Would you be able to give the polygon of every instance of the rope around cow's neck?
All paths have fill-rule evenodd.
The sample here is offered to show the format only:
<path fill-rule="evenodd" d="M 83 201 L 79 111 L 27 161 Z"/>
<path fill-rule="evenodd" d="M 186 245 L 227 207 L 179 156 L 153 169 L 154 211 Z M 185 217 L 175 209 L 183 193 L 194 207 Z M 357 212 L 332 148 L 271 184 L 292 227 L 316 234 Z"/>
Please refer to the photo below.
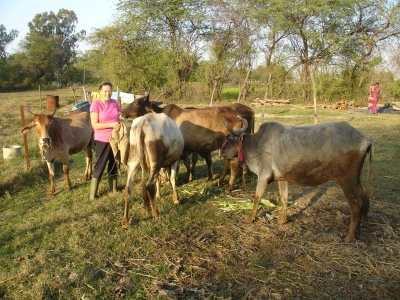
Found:
<path fill-rule="evenodd" d="M 245 160 L 242 150 L 242 145 L 244 134 L 245 133 L 242 133 L 239 138 L 238 141 L 238 146 L 237 146 L 239 161 L 242 165 L 243 164 Z"/>

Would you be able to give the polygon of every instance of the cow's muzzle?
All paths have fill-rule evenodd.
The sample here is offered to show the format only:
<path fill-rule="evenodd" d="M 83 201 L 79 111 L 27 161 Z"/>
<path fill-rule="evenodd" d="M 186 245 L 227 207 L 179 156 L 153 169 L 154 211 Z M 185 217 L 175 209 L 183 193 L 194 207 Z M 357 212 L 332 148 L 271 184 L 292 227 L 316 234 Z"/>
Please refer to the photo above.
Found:
<path fill-rule="evenodd" d="M 48 137 L 44 138 L 42 138 L 40 143 L 42 148 L 43 148 L 47 146 L 47 147 L 52 148 L 51 141 L 52 140 Z"/>

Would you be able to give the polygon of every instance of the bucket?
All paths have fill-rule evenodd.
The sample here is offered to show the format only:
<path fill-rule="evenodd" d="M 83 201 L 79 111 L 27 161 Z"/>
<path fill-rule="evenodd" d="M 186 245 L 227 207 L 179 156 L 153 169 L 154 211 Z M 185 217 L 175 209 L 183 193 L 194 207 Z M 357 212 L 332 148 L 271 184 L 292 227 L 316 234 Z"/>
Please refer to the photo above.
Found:
<path fill-rule="evenodd" d="M 21 146 L 19 145 L 12 145 L 10 146 L 6 145 L 4 146 L 3 147 L 3 158 L 6 159 L 13 155 L 17 155 L 21 154 Z"/>
<path fill-rule="evenodd" d="M 47 110 L 51 110 L 56 109 L 60 107 L 59 104 L 59 96 L 57 95 L 47 95 L 46 104 L 46 106 Z"/>

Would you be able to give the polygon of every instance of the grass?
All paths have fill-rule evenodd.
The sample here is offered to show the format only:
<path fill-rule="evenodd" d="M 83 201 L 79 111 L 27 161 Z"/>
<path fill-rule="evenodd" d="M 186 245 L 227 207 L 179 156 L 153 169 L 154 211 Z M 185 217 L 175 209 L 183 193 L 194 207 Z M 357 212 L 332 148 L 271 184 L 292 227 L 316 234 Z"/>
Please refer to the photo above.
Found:
<path fill-rule="evenodd" d="M 400 161 L 398 148 L 400 115 L 381 114 L 377 117 L 322 109 L 319 112 L 319 121 L 346 121 L 373 137 L 375 144 L 370 226 L 362 230 L 358 240 L 350 245 L 341 242 L 342 232 L 346 231 L 349 218 L 348 207 L 340 190 L 333 183 L 314 188 L 290 187 L 292 222 L 278 227 L 265 216 L 275 216 L 276 207 L 260 207 L 259 219 L 253 224 L 244 226 L 243 221 L 249 211 L 240 202 L 251 198 L 258 179 L 253 175 L 247 179 L 248 191 L 235 190 L 229 197 L 213 182 L 206 182 L 207 171 L 204 160 L 199 162 L 193 183 L 184 183 L 185 169 L 181 164 L 179 179 L 180 206 L 173 205 L 170 186 L 162 185 L 163 199 L 156 201 L 162 217 L 154 221 L 144 210 L 140 187 L 136 186 L 130 213 L 131 225 L 128 230 L 121 230 L 123 207 L 123 191 L 126 175 L 120 176 L 118 186 L 120 192 L 109 195 L 106 177 L 101 181 L 98 202 L 88 202 L 89 183 L 82 180 L 85 165 L 83 153 L 71 156 L 71 169 L 72 191 L 66 192 L 60 161 L 56 161 L 56 196 L 48 197 L 49 182 L 46 166 L 38 154 L 36 135 L 32 132 L 28 134 L 31 168 L 27 172 L 24 157 L 14 157 L 0 162 L 0 298 L 7 299 L 283 299 L 399 299 L 398 290 L 400 282 L 400 239 L 398 235 L 400 203 L 398 166 Z M 39 109 L 37 93 L 1 93 L 0 122 L 4 132 L 0 139 L 6 144 L 22 144 L 19 105 L 28 105 L 33 112 Z M 303 125 L 313 123 L 313 110 L 281 106 L 270 106 L 265 109 L 265 121 L 274 120 L 285 123 Z M 60 109 L 58 115 L 72 106 L 72 92 L 68 90 L 53 91 L 60 95 Z M 276 203 L 278 186 L 273 182 L 263 196 L 266 201 Z M 222 162 L 214 156 L 214 173 L 222 171 Z M 256 130 L 261 122 L 261 107 L 254 107 L 257 116 Z"/>

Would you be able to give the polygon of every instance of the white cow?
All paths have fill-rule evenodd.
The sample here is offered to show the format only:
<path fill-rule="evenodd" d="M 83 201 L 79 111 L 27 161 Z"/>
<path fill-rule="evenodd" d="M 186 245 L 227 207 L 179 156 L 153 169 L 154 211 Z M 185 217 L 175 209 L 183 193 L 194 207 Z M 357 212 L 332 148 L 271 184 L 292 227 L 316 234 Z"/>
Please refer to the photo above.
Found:
<path fill-rule="evenodd" d="M 132 192 L 134 180 L 137 171 L 141 166 L 142 172 L 142 181 L 144 204 L 150 214 L 150 207 L 154 218 L 158 217 L 159 213 L 154 201 L 156 185 L 159 175 L 160 169 L 171 166 L 171 175 L 170 180 L 173 191 L 173 200 L 175 204 L 179 204 L 179 196 L 176 188 L 178 164 L 184 147 L 184 140 L 181 131 L 173 120 L 163 113 L 159 114 L 147 114 L 141 117 L 134 119 L 130 131 L 130 146 L 127 166 L 128 170 L 128 175 L 125 191 L 125 201 L 124 214 L 122 222 L 122 227 L 127 229 L 129 221 L 128 219 L 129 213 L 129 202 L 132 197 Z M 149 180 L 145 182 L 144 171 L 149 172 Z"/>

